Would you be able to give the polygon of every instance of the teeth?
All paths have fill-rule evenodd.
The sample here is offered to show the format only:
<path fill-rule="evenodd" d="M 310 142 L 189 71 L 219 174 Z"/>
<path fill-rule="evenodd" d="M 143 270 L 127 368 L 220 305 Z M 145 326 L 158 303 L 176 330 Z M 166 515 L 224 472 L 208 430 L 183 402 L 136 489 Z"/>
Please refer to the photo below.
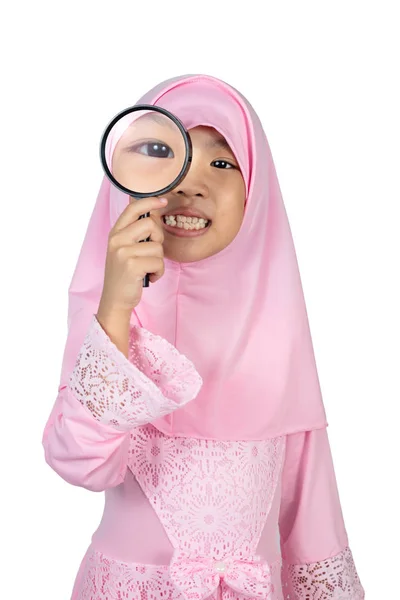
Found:
<path fill-rule="evenodd" d="M 189 217 L 182 215 L 167 215 L 163 218 L 166 224 L 187 230 L 197 230 L 201 229 L 206 228 L 209 222 L 207 219 L 200 218 L 196 217 Z"/>

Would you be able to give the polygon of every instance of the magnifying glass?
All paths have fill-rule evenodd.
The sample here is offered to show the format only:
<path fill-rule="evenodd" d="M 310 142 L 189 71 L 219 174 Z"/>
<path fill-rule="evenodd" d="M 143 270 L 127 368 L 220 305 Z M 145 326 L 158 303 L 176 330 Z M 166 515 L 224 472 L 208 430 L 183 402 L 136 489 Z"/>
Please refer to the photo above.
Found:
<path fill-rule="evenodd" d="M 182 181 L 190 167 L 192 156 L 192 146 L 190 137 L 181 121 L 167 110 L 157 106 L 141 104 L 126 109 L 117 114 L 107 126 L 102 136 L 100 146 L 100 157 L 103 168 L 108 178 L 118 189 L 136 199 L 163 195 L 175 188 Z M 143 287 L 149 287 L 149 276 L 147 273 L 143 281 Z M 150 217 L 150 213 L 146 213 L 138 218 Z"/>

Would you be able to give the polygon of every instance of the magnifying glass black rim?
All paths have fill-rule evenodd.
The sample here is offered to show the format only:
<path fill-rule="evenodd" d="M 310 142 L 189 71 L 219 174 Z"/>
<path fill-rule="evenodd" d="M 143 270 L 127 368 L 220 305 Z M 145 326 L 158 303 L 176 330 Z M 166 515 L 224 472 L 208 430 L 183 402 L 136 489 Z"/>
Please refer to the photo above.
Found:
<path fill-rule="evenodd" d="M 178 185 L 181 180 L 186 174 L 190 166 L 192 159 L 192 143 L 189 135 L 181 121 L 174 115 L 167 110 L 161 107 L 147 104 L 135 105 L 124 110 L 117 114 L 107 126 L 102 136 L 100 146 L 100 157 L 103 168 L 108 178 L 122 191 L 135 198 L 144 198 L 154 196 L 159 196 L 168 192 Z M 106 162 L 105 149 L 108 135 L 118 120 L 127 114 L 138 111 L 149 110 L 161 113 L 172 120 L 179 129 L 183 137 L 185 145 L 185 160 L 181 170 L 172 183 L 161 189 L 150 192 L 137 192 L 129 189 L 120 184 L 113 176 Z"/>

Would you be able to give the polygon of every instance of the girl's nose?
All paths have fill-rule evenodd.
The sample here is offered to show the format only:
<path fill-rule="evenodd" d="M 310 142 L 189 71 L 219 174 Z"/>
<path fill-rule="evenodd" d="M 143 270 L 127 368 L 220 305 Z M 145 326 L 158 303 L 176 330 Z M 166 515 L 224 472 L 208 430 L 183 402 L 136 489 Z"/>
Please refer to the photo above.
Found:
<path fill-rule="evenodd" d="M 209 189 L 207 185 L 202 181 L 200 177 L 189 171 L 184 180 L 171 192 L 179 196 L 192 197 L 202 197 L 206 198 L 209 194 Z"/>

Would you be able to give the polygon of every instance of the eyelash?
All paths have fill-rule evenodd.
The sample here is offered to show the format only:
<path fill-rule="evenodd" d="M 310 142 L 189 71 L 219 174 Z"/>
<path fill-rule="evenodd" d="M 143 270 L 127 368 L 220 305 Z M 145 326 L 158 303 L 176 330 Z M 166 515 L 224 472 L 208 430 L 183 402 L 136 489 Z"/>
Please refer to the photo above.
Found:
<path fill-rule="evenodd" d="M 237 167 L 228 161 L 224 160 L 216 160 L 211 163 L 211 164 L 220 163 L 224 163 L 230 165 L 230 168 L 235 169 L 237 169 Z M 221 170 L 227 170 L 225 168 Z M 218 166 L 217 168 L 219 168 Z"/>

